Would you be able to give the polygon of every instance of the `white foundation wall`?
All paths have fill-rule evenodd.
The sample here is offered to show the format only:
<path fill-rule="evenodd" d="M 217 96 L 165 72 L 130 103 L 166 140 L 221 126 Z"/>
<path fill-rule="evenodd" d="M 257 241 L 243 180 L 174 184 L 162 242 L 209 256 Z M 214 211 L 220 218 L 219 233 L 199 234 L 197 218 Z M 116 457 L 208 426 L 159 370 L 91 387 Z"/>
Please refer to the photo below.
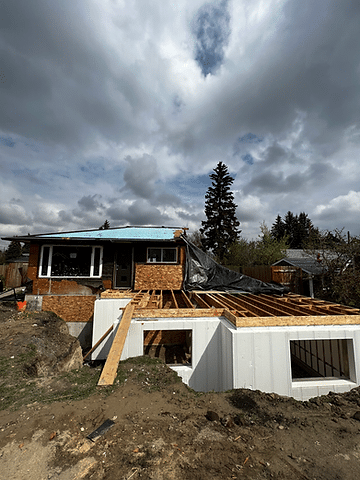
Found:
<path fill-rule="evenodd" d="M 228 352 L 223 352 L 222 332 L 220 319 L 216 317 L 203 318 L 191 318 L 181 319 L 177 318 L 151 319 L 147 320 L 143 319 L 133 319 L 126 339 L 122 355 L 121 360 L 131 357 L 143 355 L 144 331 L 151 330 L 192 330 L 191 366 L 183 365 L 170 366 L 176 371 L 183 381 L 196 391 L 221 391 L 227 388 L 224 382 L 224 356 L 230 355 L 230 348 Z"/>
<path fill-rule="evenodd" d="M 268 392 L 274 392 L 281 395 L 291 396 L 299 400 L 307 400 L 313 397 L 326 394 L 331 391 L 338 392 L 344 392 L 359 385 L 360 373 L 360 326 L 317 326 L 295 327 L 268 327 L 238 328 L 233 334 L 233 388 L 246 388 Z M 349 339 L 349 357 L 350 379 L 322 378 L 292 380 L 291 367 L 290 340 L 317 340 L 327 339 L 331 340 L 342 339 Z"/>
<path fill-rule="evenodd" d="M 144 347 L 144 330 L 192 330 L 191 366 L 185 365 L 170 366 L 176 371 L 183 381 L 196 391 L 222 391 L 239 388 L 251 389 L 293 397 L 299 400 L 306 400 L 312 397 L 326 394 L 331 391 L 344 392 L 359 385 L 360 381 L 360 325 L 257 327 L 235 327 L 223 317 L 204 317 L 200 318 L 182 318 L 132 319 L 122 354 L 121 360 L 136 356 L 142 356 Z M 324 340 L 347 339 L 349 363 L 350 379 L 325 378 L 301 379 L 292 380 L 290 346 L 290 340 Z M 114 324 L 114 330 L 92 354 L 92 359 L 104 360 L 107 356 L 121 318 L 123 309 L 131 299 L 102 299 L 95 302 L 93 333 L 93 345 L 97 342 L 110 326 Z"/>
<path fill-rule="evenodd" d="M 91 355 L 91 360 L 102 360 L 106 359 L 116 332 L 117 327 L 122 316 L 123 310 L 131 300 L 131 298 L 123 298 L 121 299 L 99 299 L 95 301 L 94 310 L 92 340 L 92 345 L 95 345 L 97 342 L 111 326 L 115 326 L 113 330 L 107 337 L 95 350 Z"/>

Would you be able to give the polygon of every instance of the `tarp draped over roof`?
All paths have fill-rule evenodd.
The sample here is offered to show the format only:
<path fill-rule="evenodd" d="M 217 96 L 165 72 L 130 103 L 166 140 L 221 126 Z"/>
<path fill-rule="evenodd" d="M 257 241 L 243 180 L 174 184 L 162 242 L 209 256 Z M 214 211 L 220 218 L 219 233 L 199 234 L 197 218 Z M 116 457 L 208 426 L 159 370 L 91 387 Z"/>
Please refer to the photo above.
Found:
<path fill-rule="evenodd" d="M 232 291 L 257 294 L 259 293 L 270 294 L 283 294 L 288 292 L 288 288 L 275 283 L 266 283 L 231 270 L 218 264 L 209 256 L 186 239 L 186 237 L 181 237 L 185 240 L 187 249 L 186 260 L 186 267 L 184 285 L 185 290 L 209 290 Z"/>

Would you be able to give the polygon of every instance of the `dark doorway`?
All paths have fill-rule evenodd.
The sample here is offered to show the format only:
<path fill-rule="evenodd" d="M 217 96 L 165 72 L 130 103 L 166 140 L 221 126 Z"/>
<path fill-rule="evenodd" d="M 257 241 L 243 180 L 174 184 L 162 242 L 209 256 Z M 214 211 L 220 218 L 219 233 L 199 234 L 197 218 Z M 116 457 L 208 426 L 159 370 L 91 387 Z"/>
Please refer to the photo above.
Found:
<path fill-rule="evenodd" d="M 132 287 L 132 273 L 133 269 L 132 267 L 133 263 L 132 252 L 132 246 L 125 244 L 120 246 L 119 246 L 116 254 L 115 265 L 115 287 L 120 288 L 128 288 Z"/>

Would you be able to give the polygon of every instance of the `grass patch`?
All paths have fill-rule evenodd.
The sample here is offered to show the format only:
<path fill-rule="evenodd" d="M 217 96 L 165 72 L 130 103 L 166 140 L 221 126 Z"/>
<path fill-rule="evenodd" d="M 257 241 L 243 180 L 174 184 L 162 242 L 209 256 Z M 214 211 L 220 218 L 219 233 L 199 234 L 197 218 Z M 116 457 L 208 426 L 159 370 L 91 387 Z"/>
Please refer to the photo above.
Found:
<path fill-rule="evenodd" d="M 30 346 L 26 352 L 14 358 L 10 358 L 0 357 L 0 411 L 9 408 L 16 410 L 22 406 L 35 403 L 52 403 L 56 401 L 75 401 L 87 398 L 94 394 L 109 395 L 120 385 L 124 383 L 126 376 L 123 372 L 119 370 L 113 386 L 103 387 L 98 390 L 97 385 L 101 371 L 101 366 L 95 368 L 85 367 L 66 373 L 62 373 L 54 376 L 37 378 L 29 377 L 26 372 L 26 366 L 36 354 L 35 346 Z"/>
<path fill-rule="evenodd" d="M 75 401 L 87 398 L 93 394 L 109 395 L 129 379 L 141 385 L 149 391 L 157 391 L 181 382 L 181 378 L 158 358 L 152 358 L 145 356 L 131 358 L 121 362 L 113 385 L 99 388 L 97 386 L 102 369 L 101 365 L 94 367 L 85 366 L 80 369 L 69 372 L 47 377 L 32 377 L 28 375 L 26 366 L 30 364 L 36 354 L 36 349 L 35 345 L 29 345 L 25 352 L 13 358 L 0 357 L 0 410 L 11 409 L 16 410 L 22 406 L 37 403 L 50 403 L 58 401 Z"/>

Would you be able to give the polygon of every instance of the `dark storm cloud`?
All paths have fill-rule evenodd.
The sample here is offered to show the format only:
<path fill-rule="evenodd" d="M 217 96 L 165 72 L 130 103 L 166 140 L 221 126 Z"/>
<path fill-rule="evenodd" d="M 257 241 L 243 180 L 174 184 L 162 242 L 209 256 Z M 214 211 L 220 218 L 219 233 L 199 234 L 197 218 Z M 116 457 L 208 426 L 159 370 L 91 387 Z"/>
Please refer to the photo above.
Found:
<path fill-rule="evenodd" d="M 127 163 L 123 176 L 125 184 L 120 191 L 123 195 L 130 191 L 135 197 L 139 197 L 143 199 L 148 200 L 151 205 L 156 206 L 168 206 L 179 207 L 182 203 L 181 198 L 167 191 L 166 187 L 161 183 L 157 161 L 155 157 L 145 154 L 142 157 L 136 158 L 129 156 L 125 159 Z"/>
<path fill-rule="evenodd" d="M 29 219 L 26 214 L 24 210 L 11 203 L 2 203 L 0 206 L 0 224 L 11 225 L 15 225 L 21 223 L 27 223 Z"/>
<path fill-rule="evenodd" d="M 167 225 L 171 219 L 168 215 L 162 214 L 159 209 L 151 205 L 144 199 L 134 201 L 131 205 L 122 204 L 121 206 L 108 208 L 106 214 L 109 219 L 116 222 L 127 223 L 131 225 Z"/>
<path fill-rule="evenodd" d="M 343 9 L 337 1 L 315 2 L 307 0 L 300 2 L 293 0 L 285 3 L 285 9 L 278 18 L 276 32 L 263 43 L 261 37 L 247 44 L 245 39 L 239 45 L 246 50 L 244 55 L 232 60 L 235 66 L 227 65 L 231 73 L 219 87 L 219 91 L 214 90 L 201 112 L 202 123 L 193 125 L 178 138 L 185 152 L 197 153 L 198 142 L 206 143 L 210 153 L 214 145 L 227 141 L 232 143 L 240 130 L 253 132 L 259 139 L 269 134 L 279 136 L 294 128 L 294 122 L 301 117 L 304 126 L 299 136 L 315 146 L 321 154 L 328 155 L 339 149 L 344 129 L 357 122 L 360 103 L 360 85 L 358 79 L 360 60 L 360 50 L 357 46 L 360 35 L 360 10 L 353 8 L 354 2 L 349 2 Z M 246 68 L 241 67 L 244 60 Z"/>
<path fill-rule="evenodd" d="M 155 158 L 146 154 L 139 158 L 126 157 L 127 164 L 124 175 L 125 186 L 123 190 L 129 189 L 133 193 L 141 198 L 148 199 L 153 197 L 155 193 L 155 185 L 158 178 L 158 172 L 156 160 Z"/>
<path fill-rule="evenodd" d="M 195 223 L 200 224 L 201 221 L 205 219 L 205 216 L 203 212 L 201 212 L 197 214 L 192 214 L 185 211 L 179 210 L 176 211 L 176 212 L 179 217 L 180 218 L 185 221 L 187 222 L 191 222 L 190 221 Z"/>
<path fill-rule="evenodd" d="M 230 16 L 227 9 L 227 1 L 223 0 L 220 4 L 205 4 L 199 9 L 193 22 L 193 32 L 196 37 L 196 44 L 195 59 L 201 69 L 202 73 L 205 77 L 209 74 L 214 74 L 222 64 L 224 57 L 224 48 L 228 43 L 230 32 Z"/>
<path fill-rule="evenodd" d="M 85 196 L 81 198 L 78 202 L 78 206 L 79 205 L 81 209 L 88 211 L 93 211 L 99 208 L 103 208 L 103 206 L 100 202 L 99 199 L 100 201 L 101 196 L 100 196 L 96 194 L 93 195 Z"/>
<path fill-rule="evenodd" d="M 310 165 L 303 173 L 299 168 L 298 172 L 292 173 L 287 175 L 283 172 L 274 172 L 270 170 L 265 170 L 254 177 L 247 185 L 244 189 L 244 194 L 278 194 L 301 192 L 315 195 L 320 187 L 324 188 L 340 177 L 340 171 L 336 169 L 326 162 L 320 162 Z"/>
<path fill-rule="evenodd" d="M 0 62 L 6 81 L 1 87 L 2 114 L 0 118 L 0 128 L 47 142 L 62 142 L 69 143 L 90 140 L 95 131 L 108 138 L 118 139 L 123 136 L 133 138 L 132 124 L 134 116 L 129 115 L 129 109 L 145 101 L 144 93 L 139 89 L 132 73 L 118 67 L 118 75 L 114 78 L 112 71 L 110 51 L 103 46 L 92 26 L 96 20 L 93 5 L 80 0 L 76 2 L 65 0 L 60 3 L 35 0 L 31 2 L 16 0 L 11 2 L 2 3 L 3 9 L 0 21 L 3 27 L 0 42 Z"/>

